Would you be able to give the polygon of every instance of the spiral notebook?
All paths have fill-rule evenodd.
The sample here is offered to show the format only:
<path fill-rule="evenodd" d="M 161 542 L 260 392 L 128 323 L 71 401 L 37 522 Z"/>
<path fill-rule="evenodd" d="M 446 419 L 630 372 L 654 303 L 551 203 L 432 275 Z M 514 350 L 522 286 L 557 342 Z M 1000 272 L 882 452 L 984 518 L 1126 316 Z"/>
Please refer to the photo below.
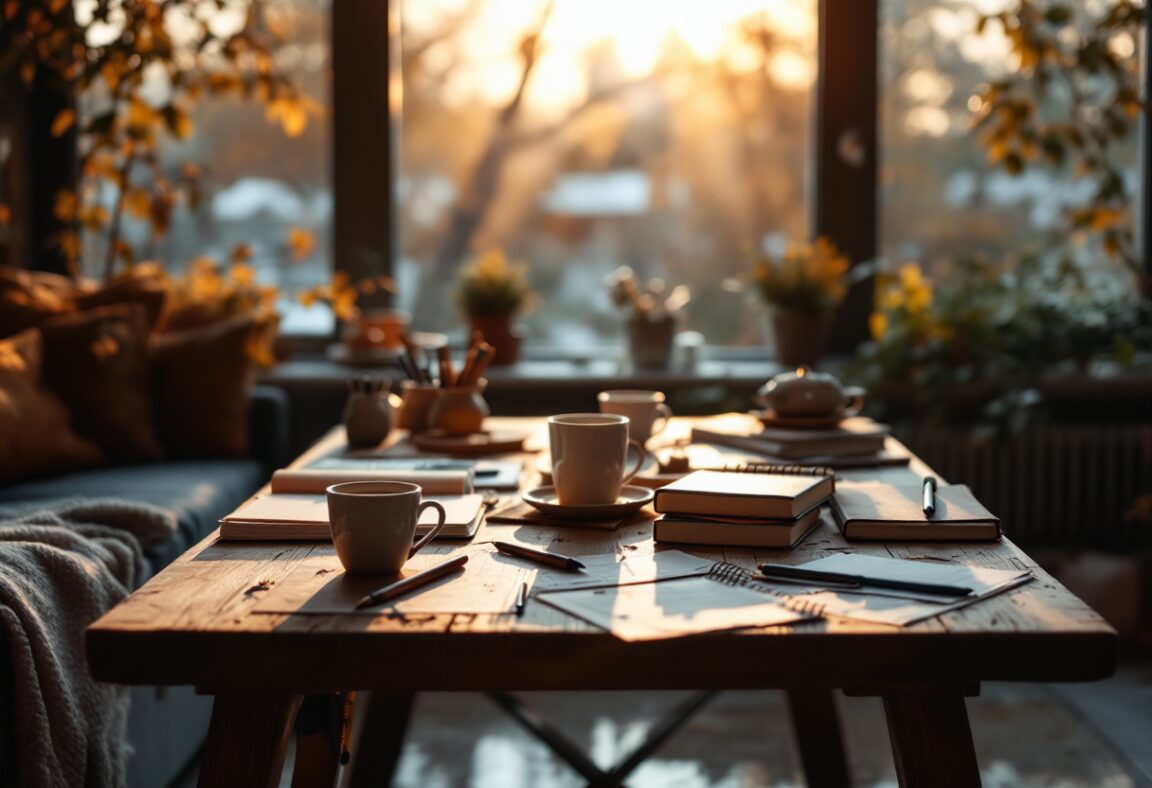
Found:
<path fill-rule="evenodd" d="M 654 640 L 705 633 L 790 624 L 815 618 L 813 613 L 806 611 L 802 600 L 786 606 L 770 587 L 752 581 L 748 571 L 734 565 L 719 561 L 703 573 L 643 582 L 538 592 L 534 597 L 540 601 L 601 628 L 626 641 Z"/>
<path fill-rule="evenodd" d="M 1002 570 L 957 564 L 895 559 L 853 554 L 839 554 L 800 565 L 830 571 L 899 577 L 925 582 L 962 583 L 974 591 L 964 598 L 940 597 L 869 587 L 849 589 L 817 584 L 765 580 L 741 567 L 723 561 L 712 564 L 707 571 L 647 582 L 540 592 L 534 596 L 542 602 L 609 631 L 624 641 L 649 640 L 794 623 L 829 616 L 902 627 L 964 607 L 1020 586 L 1033 578 L 1028 571 Z"/>

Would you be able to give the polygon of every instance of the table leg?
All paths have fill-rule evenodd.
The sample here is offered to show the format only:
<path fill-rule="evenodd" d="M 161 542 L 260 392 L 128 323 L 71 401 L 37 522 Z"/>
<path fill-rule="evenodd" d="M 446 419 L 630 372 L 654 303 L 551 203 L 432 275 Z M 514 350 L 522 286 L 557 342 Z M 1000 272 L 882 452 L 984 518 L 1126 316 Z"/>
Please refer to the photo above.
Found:
<path fill-rule="evenodd" d="M 224 788 L 241 785 L 253 788 L 277 788 L 283 767 L 285 754 L 303 696 L 286 693 L 221 692 L 215 696 L 209 731 L 200 769 L 198 788 Z"/>
<path fill-rule="evenodd" d="M 390 785 L 401 756 L 404 738 L 415 701 L 415 692 L 395 692 L 373 691 L 368 695 L 363 722 L 354 746 L 350 770 L 349 788 L 364 788 Z"/>
<path fill-rule="evenodd" d="M 296 788 L 331 788 L 337 784 L 343 750 L 349 743 L 343 741 L 345 711 L 351 711 L 351 693 L 339 693 L 332 695 L 310 695 L 305 698 L 296 718 L 296 747 L 291 787 Z"/>
<path fill-rule="evenodd" d="M 957 788 L 980 785 L 980 775 L 972 739 L 963 691 L 904 691 L 883 695 L 883 699 L 898 777 L 901 786 L 932 786 L 936 788 Z"/>
<path fill-rule="evenodd" d="M 851 784 L 850 773 L 835 696 L 832 689 L 793 689 L 787 691 L 787 695 L 793 728 L 807 784 L 816 788 L 824 786 L 837 787 Z"/>

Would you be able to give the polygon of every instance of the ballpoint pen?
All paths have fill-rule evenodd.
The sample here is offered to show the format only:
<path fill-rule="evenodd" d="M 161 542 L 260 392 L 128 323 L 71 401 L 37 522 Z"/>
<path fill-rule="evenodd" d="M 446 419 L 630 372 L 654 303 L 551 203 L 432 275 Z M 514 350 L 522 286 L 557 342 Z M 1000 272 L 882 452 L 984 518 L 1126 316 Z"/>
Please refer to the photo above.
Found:
<path fill-rule="evenodd" d="M 972 592 L 971 588 L 951 585 L 909 581 L 803 568 L 789 565 L 763 564 L 759 566 L 763 578 L 777 578 L 799 580 L 809 580 L 817 583 L 826 582 L 856 587 L 868 585 L 873 587 L 950 596 L 969 596 Z"/>
<path fill-rule="evenodd" d="M 937 479 L 933 476 L 928 476 L 923 479 L 922 496 L 922 508 L 925 515 L 931 516 L 935 511 L 935 495 L 937 487 Z"/>
<path fill-rule="evenodd" d="M 585 565 L 576 559 L 560 554 L 516 544 L 498 541 L 492 543 L 501 553 L 534 561 L 568 571 L 578 571 L 584 569 Z"/>
<path fill-rule="evenodd" d="M 468 560 L 468 555 L 459 555 L 449 560 L 416 574 L 371 592 L 365 596 L 356 604 L 355 609 L 360 609 L 380 604 L 415 589 L 425 585 L 463 566 Z"/>
<path fill-rule="evenodd" d="M 515 614 L 518 616 L 522 616 L 525 610 L 527 598 L 527 593 L 528 585 L 526 581 L 522 581 L 518 589 L 514 607 Z"/>

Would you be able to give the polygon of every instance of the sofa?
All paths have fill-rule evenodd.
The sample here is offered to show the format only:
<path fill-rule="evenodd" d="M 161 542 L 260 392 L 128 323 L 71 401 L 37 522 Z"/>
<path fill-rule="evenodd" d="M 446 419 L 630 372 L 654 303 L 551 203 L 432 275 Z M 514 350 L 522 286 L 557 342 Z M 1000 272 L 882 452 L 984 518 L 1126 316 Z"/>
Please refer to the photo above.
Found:
<path fill-rule="evenodd" d="M 268 386 L 252 387 L 249 414 L 250 456 L 244 458 L 163 460 L 158 462 L 108 465 L 19 482 L 0 488 L 0 506 L 19 504 L 48 507 L 68 498 L 114 498 L 153 504 L 173 513 L 178 526 L 171 539 L 144 550 L 148 572 L 155 574 L 217 527 L 217 521 L 255 492 L 286 459 L 288 414 L 288 399 L 282 390 Z M 196 695 L 191 688 L 132 687 L 127 736 L 133 752 L 128 763 L 128 785 L 147 788 L 170 785 L 196 756 L 205 738 L 211 707 L 210 698 Z"/>
<path fill-rule="evenodd" d="M 288 403 L 281 389 L 253 385 L 259 342 L 267 338 L 268 322 L 253 313 L 205 309 L 203 302 L 181 305 L 168 281 L 155 275 L 131 276 L 100 286 L 43 273 L 0 267 L 0 508 L 5 514 L 4 566 L 18 567 L 26 555 L 24 523 L 76 505 L 134 507 L 165 525 L 147 539 L 132 539 L 133 568 L 110 601 L 141 584 L 215 529 L 218 520 L 254 493 L 287 458 Z M 126 734 L 132 754 L 121 772 L 118 747 L 103 733 L 87 747 L 109 744 L 117 755 L 115 781 L 148 788 L 170 785 L 197 755 L 207 730 L 211 704 L 188 688 L 132 688 Z M 0 766 L 0 783 L 11 777 L 12 758 L 45 741 L 44 730 L 10 716 L 15 698 L 28 687 L 49 693 L 59 682 L 36 669 L 34 684 L 20 684 L 15 677 L 26 677 L 23 636 L 40 632 L 36 619 L 69 619 L 77 606 L 56 615 L 42 607 L 80 599 L 54 575 L 24 575 L 26 593 L 5 596 L 13 610 L 27 599 L 37 603 L 27 626 L 0 634 Z M 54 665 L 83 665 L 82 642 L 64 647 L 53 641 Z M 84 520 L 74 526 L 64 522 L 73 540 L 93 532 Z M 124 715 L 117 695 L 117 725 L 108 730 L 122 731 Z M 51 738 L 68 727 L 59 723 L 47 729 Z M 71 638 L 87 624 L 63 627 Z M 81 758 L 79 782 L 90 782 Z M 103 563 L 90 574 L 108 574 Z M 49 774 L 47 785 L 64 779 Z M 97 616 L 111 601 L 92 610 Z M 70 683 L 74 667 L 62 676 Z M 18 614 L 4 621 L 24 621 Z"/>

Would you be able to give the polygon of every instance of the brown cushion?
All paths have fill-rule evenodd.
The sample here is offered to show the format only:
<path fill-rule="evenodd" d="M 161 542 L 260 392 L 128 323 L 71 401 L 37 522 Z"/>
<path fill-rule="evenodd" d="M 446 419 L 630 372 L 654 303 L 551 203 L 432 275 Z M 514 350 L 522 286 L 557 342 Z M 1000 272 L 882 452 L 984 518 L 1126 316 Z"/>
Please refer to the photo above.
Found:
<path fill-rule="evenodd" d="M 41 337 L 37 330 L 31 329 L 5 340 L 0 340 L 0 483 L 52 473 L 61 473 L 99 464 L 104 458 L 99 446 L 74 433 L 70 426 L 68 409 L 62 400 L 43 385 L 41 378 Z"/>
<path fill-rule="evenodd" d="M 6 337 L 29 328 L 40 325 L 47 318 L 71 311 L 74 307 L 74 283 L 66 277 L 51 273 L 32 271 L 6 266 L 0 266 L 0 337 Z"/>
<path fill-rule="evenodd" d="M 248 455 L 248 391 L 254 375 L 253 350 L 269 327 L 248 315 L 221 321 L 207 326 L 163 333 L 153 339 L 152 348 L 153 391 L 156 404 L 160 437 L 166 452 L 173 456 L 198 457 L 237 457 Z"/>
<path fill-rule="evenodd" d="M 155 263 L 142 263 L 115 277 L 109 284 L 101 286 L 90 285 L 76 295 L 75 301 L 78 309 L 87 310 L 114 304 L 139 304 L 144 307 L 147 317 L 147 326 L 150 331 L 155 330 L 165 322 L 170 298 L 170 289 L 167 274 Z"/>
<path fill-rule="evenodd" d="M 100 445 L 110 459 L 118 461 L 145 461 L 161 459 L 163 452 L 155 427 L 148 369 L 148 343 L 149 325 L 145 307 L 140 304 L 122 304 L 53 318 L 42 325 L 45 382 L 65 401 L 72 414 L 72 425 L 76 431 Z"/>

